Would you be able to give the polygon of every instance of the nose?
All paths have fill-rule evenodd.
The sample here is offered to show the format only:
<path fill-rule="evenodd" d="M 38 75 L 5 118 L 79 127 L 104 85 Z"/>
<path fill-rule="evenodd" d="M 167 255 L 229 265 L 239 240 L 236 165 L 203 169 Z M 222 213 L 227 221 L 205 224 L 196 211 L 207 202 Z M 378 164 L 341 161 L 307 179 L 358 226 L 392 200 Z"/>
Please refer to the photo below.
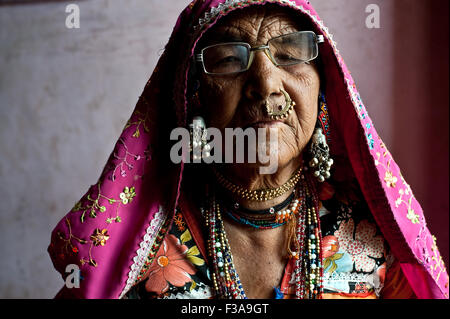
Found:
<path fill-rule="evenodd" d="M 277 103 L 283 100 L 283 96 L 280 90 L 282 87 L 282 73 L 279 68 L 275 66 L 263 50 L 254 52 L 253 60 L 249 70 L 246 71 L 247 75 L 246 82 L 244 89 L 245 96 L 250 100 L 259 102 L 260 101 L 267 101 L 271 103 Z"/>

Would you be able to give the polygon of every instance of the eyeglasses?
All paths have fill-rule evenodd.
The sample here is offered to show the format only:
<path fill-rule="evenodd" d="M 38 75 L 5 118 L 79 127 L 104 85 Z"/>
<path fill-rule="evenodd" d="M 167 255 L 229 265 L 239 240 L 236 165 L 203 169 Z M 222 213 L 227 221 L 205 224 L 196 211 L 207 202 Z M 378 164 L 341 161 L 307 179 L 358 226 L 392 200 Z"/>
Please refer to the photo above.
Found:
<path fill-rule="evenodd" d="M 266 45 L 255 47 L 251 47 L 248 43 L 242 42 L 233 42 L 217 44 L 203 48 L 200 53 L 195 55 L 195 60 L 202 64 L 205 73 L 215 75 L 223 75 L 243 72 L 249 69 L 253 61 L 255 52 L 262 50 L 275 66 L 288 66 L 308 62 L 318 57 L 318 43 L 324 43 L 323 35 L 317 35 L 311 31 L 300 31 L 276 37 L 269 40 Z"/>

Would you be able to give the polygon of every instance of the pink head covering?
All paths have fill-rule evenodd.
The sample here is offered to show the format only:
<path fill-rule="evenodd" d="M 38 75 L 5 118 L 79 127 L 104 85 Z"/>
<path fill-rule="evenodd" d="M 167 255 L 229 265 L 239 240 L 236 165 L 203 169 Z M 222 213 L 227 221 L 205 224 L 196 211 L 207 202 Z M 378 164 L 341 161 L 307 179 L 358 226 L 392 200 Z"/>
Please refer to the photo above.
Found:
<path fill-rule="evenodd" d="M 309 2 L 304 0 L 194 0 L 180 15 L 167 46 L 143 92 L 131 117 L 127 123 L 98 181 L 58 224 L 52 233 L 51 242 L 48 251 L 57 270 L 65 277 L 66 265 L 77 264 L 80 268 L 82 279 L 79 288 L 63 288 L 57 296 L 62 297 L 89 298 L 120 298 L 139 278 L 139 272 L 144 265 L 154 240 L 160 240 L 158 232 L 164 222 L 171 222 L 178 201 L 184 164 L 174 165 L 169 158 L 169 133 L 174 127 L 187 125 L 187 106 L 186 97 L 188 73 L 196 44 L 205 31 L 230 12 L 253 5 L 272 3 L 291 8 L 293 13 L 303 16 L 310 20 L 316 33 L 324 35 L 325 43 L 320 46 L 320 55 L 325 75 L 326 84 L 324 92 L 327 99 L 330 119 L 331 156 L 335 159 L 334 180 L 356 178 L 372 213 L 395 257 L 400 262 L 404 273 L 418 298 L 448 298 L 448 275 L 436 245 L 436 241 L 429 231 L 421 208 L 395 162 L 378 135 L 357 91 L 355 84 L 330 34 Z"/>

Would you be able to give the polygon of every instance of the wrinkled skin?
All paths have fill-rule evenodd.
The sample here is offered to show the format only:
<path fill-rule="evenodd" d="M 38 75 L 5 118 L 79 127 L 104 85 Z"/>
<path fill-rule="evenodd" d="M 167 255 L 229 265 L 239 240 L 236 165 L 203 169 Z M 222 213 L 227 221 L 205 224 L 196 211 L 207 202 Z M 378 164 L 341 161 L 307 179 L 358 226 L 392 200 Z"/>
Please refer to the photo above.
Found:
<path fill-rule="evenodd" d="M 228 179 L 249 189 L 273 188 L 285 183 L 301 164 L 302 153 L 312 136 L 317 116 L 317 109 L 320 80 L 315 64 L 303 64 L 287 67 L 276 67 L 263 52 L 258 51 L 251 67 L 247 72 L 225 76 L 214 76 L 203 74 L 201 78 L 200 96 L 207 127 L 226 128 L 246 127 L 261 120 L 266 128 L 270 120 L 264 111 L 264 102 L 267 98 L 271 105 L 285 104 L 285 99 L 279 88 L 284 89 L 296 103 L 295 111 L 286 119 L 274 124 L 279 129 L 278 170 L 274 175 L 260 175 L 256 164 L 227 164 L 222 168 Z M 285 254 L 286 236 L 285 226 L 267 230 L 259 230 L 244 226 L 225 219 L 225 226 L 234 258 L 234 263 L 248 298 L 273 298 L 273 287 L 279 286 L 286 264 Z M 252 46 L 264 45 L 273 37 L 301 30 L 285 9 L 263 6 L 257 6 L 234 12 L 222 20 L 207 33 L 201 43 L 207 45 L 215 43 L 228 42 L 230 38 L 248 43 Z M 263 202 L 248 201 L 239 199 L 240 204 L 251 209 L 264 209 L 283 201 L 289 193 L 272 200 Z"/>
<path fill-rule="evenodd" d="M 200 96 L 204 108 L 203 113 L 206 119 L 208 127 L 215 127 L 220 129 L 240 127 L 244 129 L 258 122 L 264 127 L 278 127 L 278 171 L 271 175 L 259 175 L 258 164 L 228 164 L 226 168 L 228 177 L 234 182 L 250 189 L 271 188 L 276 187 L 286 182 L 295 170 L 300 166 L 302 153 L 311 137 L 316 123 L 318 98 L 320 82 L 318 71 L 314 64 L 302 64 L 286 67 L 276 67 L 263 52 L 259 51 L 255 55 L 253 63 L 248 71 L 232 75 L 219 76 L 202 74 L 201 79 Z M 291 17 L 288 12 L 281 8 L 257 6 L 234 12 L 222 20 L 207 33 L 202 41 L 203 45 L 232 41 L 242 41 L 254 46 L 264 45 L 272 38 L 300 30 L 296 22 Z M 285 104 L 285 98 L 279 89 L 284 89 L 296 103 L 295 112 L 291 112 L 289 117 L 276 123 L 269 124 L 270 119 L 265 111 L 264 103 L 267 99 L 271 107 Z"/>

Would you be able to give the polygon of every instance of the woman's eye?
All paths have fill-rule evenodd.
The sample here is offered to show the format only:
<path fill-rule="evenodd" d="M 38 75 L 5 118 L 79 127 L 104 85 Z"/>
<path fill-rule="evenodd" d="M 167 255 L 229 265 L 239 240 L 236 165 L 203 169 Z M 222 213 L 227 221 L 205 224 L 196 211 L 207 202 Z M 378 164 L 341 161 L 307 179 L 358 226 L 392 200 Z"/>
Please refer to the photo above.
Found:
<path fill-rule="evenodd" d="M 277 54 L 275 57 L 276 60 L 282 62 L 280 61 L 287 62 L 291 62 L 298 61 L 298 59 L 288 54 Z"/>

